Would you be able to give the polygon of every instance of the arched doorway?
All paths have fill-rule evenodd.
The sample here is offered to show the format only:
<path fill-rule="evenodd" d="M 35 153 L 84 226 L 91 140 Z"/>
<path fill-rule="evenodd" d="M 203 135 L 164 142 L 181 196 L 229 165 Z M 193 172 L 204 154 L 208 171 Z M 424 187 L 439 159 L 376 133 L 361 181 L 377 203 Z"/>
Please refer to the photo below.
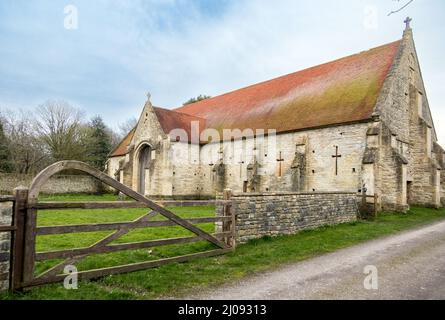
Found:
<path fill-rule="evenodd" d="M 151 158 L 151 150 L 150 146 L 146 145 L 144 146 L 143 146 L 139 153 L 139 157 L 138 180 L 139 181 L 138 188 L 138 192 L 144 195 L 145 194 L 146 186 L 146 173 L 148 168 L 149 170 L 149 166 Z"/>

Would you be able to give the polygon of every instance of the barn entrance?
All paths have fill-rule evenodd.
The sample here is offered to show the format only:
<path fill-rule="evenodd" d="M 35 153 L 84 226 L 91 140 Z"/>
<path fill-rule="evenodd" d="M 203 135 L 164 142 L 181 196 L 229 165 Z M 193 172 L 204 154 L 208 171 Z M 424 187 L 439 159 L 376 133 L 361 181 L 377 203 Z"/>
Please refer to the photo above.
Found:
<path fill-rule="evenodd" d="M 146 188 L 147 175 L 146 173 L 149 168 L 149 166 L 151 158 L 151 147 L 147 145 L 146 145 L 144 146 L 143 146 L 139 154 L 139 162 L 138 178 L 139 176 L 138 192 L 141 194 L 145 194 Z"/>

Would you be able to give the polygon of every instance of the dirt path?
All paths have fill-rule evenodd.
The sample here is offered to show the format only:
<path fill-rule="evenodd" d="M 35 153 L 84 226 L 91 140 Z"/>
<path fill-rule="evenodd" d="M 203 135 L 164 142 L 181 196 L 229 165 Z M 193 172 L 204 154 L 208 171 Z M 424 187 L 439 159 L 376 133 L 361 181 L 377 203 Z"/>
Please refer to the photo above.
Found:
<path fill-rule="evenodd" d="M 251 299 L 445 299 L 445 221 L 419 229 L 373 241 L 284 267 L 277 270 L 241 280 L 237 283 L 225 286 L 194 296 L 187 297 L 187 299 L 222 299 L 226 300 Z M 377 267 L 378 275 L 378 290 L 367 290 L 364 286 L 365 277 L 364 268 L 369 265 Z"/>

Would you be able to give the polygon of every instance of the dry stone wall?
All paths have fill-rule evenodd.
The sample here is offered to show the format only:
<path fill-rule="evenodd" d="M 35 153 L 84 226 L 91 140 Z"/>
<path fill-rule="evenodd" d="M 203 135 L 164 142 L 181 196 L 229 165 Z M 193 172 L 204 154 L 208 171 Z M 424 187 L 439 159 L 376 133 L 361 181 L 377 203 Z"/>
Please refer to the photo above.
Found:
<path fill-rule="evenodd" d="M 80 193 L 96 193 L 101 191 L 102 184 L 92 177 L 81 175 L 61 175 L 51 177 L 49 181 L 42 188 L 42 193 L 53 194 Z M 34 176 L 30 175 L 0 174 L 0 194 L 12 194 L 13 190 L 19 186 L 29 186 Z"/>
<path fill-rule="evenodd" d="M 9 285 L 9 276 L 10 258 L 10 254 L 11 236 L 9 232 L 0 233 L 0 291 L 8 289 Z M 11 225 L 12 219 L 12 203 L 0 203 L 0 226 L 6 226 Z"/>
<path fill-rule="evenodd" d="M 327 192 L 323 193 L 281 193 L 259 194 L 244 194 L 234 195 L 231 199 L 233 202 L 233 210 L 237 216 L 236 225 L 237 242 L 243 243 L 249 240 L 268 236 L 291 235 L 303 230 L 312 229 L 327 225 L 332 225 L 356 221 L 358 213 L 357 201 L 356 193 L 334 193 Z M 222 215 L 222 206 L 218 208 L 218 213 Z"/>

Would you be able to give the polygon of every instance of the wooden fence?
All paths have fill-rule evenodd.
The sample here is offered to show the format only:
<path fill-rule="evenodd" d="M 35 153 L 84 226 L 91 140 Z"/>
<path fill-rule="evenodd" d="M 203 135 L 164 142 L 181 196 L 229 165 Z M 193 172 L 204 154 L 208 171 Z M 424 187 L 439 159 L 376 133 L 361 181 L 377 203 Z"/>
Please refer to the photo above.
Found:
<path fill-rule="evenodd" d="M 235 249 L 235 216 L 232 212 L 231 207 L 230 195 L 225 194 L 225 199 L 212 201 L 163 201 L 155 203 L 145 197 L 99 171 L 83 163 L 75 161 L 65 161 L 54 164 L 42 171 L 33 181 L 29 189 L 25 188 L 16 189 L 13 196 L 4 197 L 2 201 L 13 201 L 13 226 L 0 226 L 0 232 L 13 232 L 11 279 L 11 290 L 19 290 L 48 283 L 63 281 L 67 275 L 62 273 L 66 266 L 77 263 L 90 255 L 108 253 L 126 250 L 132 250 L 179 244 L 186 244 L 202 241 L 206 241 L 216 246 L 214 250 L 172 257 L 98 269 L 81 271 L 77 273 L 79 279 L 89 279 L 101 277 L 107 275 L 135 271 L 155 267 L 174 262 L 184 262 L 194 258 L 207 257 L 224 254 Z M 116 189 L 136 201 L 96 202 L 39 202 L 38 197 L 41 186 L 54 174 L 67 169 L 81 171 Z M 109 209 L 111 208 L 146 208 L 150 210 L 134 221 L 109 223 L 51 226 L 37 227 L 38 210 L 93 209 Z M 98 231 L 114 231 L 94 244 L 88 247 L 45 252 L 36 252 L 36 236 L 74 233 L 93 232 Z M 151 240 L 140 242 L 111 244 L 116 240 L 136 229 L 165 227 L 169 226 L 181 226 L 195 235 L 187 237 Z M 166 208 L 170 206 L 201 206 L 204 205 L 224 205 L 223 216 L 186 219 L 181 218 Z M 35 263 L 53 259 L 65 259 L 61 262 L 39 275 L 35 275 Z M 222 232 L 210 234 L 196 226 L 203 223 L 215 223 L 222 222 Z M 160 215 L 168 219 L 161 221 L 154 221 L 153 217 Z"/>
<path fill-rule="evenodd" d="M 376 194 L 372 195 L 368 195 L 364 193 L 357 194 L 357 196 L 360 197 L 359 206 L 358 205 L 361 218 L 370 218 L 377 217 L 378 211 L 378 197 Z"/>

